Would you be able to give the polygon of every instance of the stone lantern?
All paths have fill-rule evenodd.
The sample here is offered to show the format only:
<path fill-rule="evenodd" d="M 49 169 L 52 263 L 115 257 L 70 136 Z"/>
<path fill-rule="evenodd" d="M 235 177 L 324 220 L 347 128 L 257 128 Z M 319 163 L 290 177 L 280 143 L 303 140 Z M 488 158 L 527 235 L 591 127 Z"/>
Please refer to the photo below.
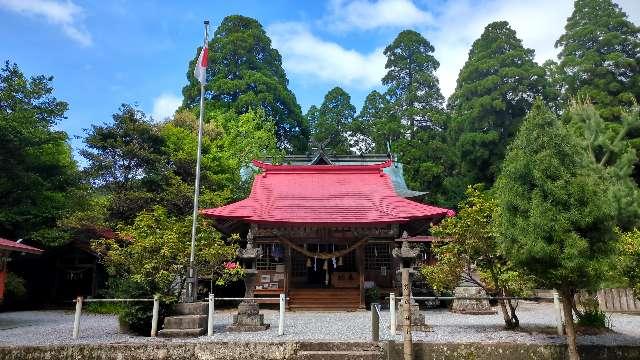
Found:
<path fill-rule="evenodd" d="M 408 286 L 410 293 L 411 291 L 411 283 L 415 272 L 413 269 L 413 264 L 419 253 L 419 248 L 411 248 L 409 245 L 407 232 L 405 231 L 402 235 L 402 244 L 400 248 L 393 249 L 392 253 L 394 257 L 400 260 L 401 267 L 397 274 L 401 274 L 403 269 L 409 269 L 410 280 Z M 430 331 L 430 326 L 425 323 L 424 315 L 420 313 L 419 306 L 412 297 L 410 301 L 411 325 L 411 329 L 419 331 Z M 397 305 L 397 312 L 398 316 L 396 318 L 397 329 L 403 330 L 403 322 L 404 316 L 403 312 L 402 301 L 399 301 Z"/>
<path fill-rule="evenodd" d="M 268 329 L 270 325 L 264 323 L 264 315 L 259 313 L 259 307 L 257 303 L 254 299 L 254 291 L 257 280 L 256 259 L 262 255 L 262 249 L 253 247 L 253 235 L 250 229 L 247 238 L 247 244 L 245 249 L 238 249 L 238 255 L 241 264 L 245 271 L 245 275 L 244 279 L 245 285 L 245 291 L 244 300 L 238 305 L 238 313 L 233 316 L 233 324 L 227 328 L 231 331 L 259 331 Z"/>

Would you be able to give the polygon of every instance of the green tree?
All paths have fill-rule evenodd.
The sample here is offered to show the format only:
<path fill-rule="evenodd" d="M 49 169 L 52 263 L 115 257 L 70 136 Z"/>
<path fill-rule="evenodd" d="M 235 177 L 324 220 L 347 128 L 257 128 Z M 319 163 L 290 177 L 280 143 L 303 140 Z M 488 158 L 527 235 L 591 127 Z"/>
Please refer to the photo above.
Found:
<path fill-rule="evenodd" d="M 350 148 L 349 133 L 356 111 L 355 107 L 351 103 L 351 96 L 340 87 L 334 87 L 325 95 L 324 100 L 318 111 L 317 121 L 313 130 L 313 140 L 317 143 L 327 142 L 326 147 L 336 154 L 347 154 L 351 152 Z"/>
<path fill-rule="evenodd" d="M 448 106 L 452 112 L 452 124 L 450 128 L 451 140 L 459 154 L 459 159 L 457 175 L 462 177 L 465 185 L 480 183 L 491 186 L 495 180 L 507 146 L 515 135 L 523 119 L 536 97 L 542 94 L 545 87 L 545 70 L 534 62 L 534 50 L 525 48 L 515 32 L 506 21 L 497 21 L 486 26 L 483 33 L 472 45 L 468 59 L 459 74 L 455 91 L 449 99 Z"/>
<path fill-rule="evenodd" d="M 640 226 L 640 190 L 632 175 L 634 168 L 638 161 L 637 153 L 627 135 L 631 131 L 640 128 L 640 108 L 636 106 L 622 113 L 620 125 L 604 121 L 593 104 L 587 102 L 573 101 L 568 112 L 569 126 L 587 153 L 592 166 L 599 171 L 602 181 L 607 184 L 610 199 L 616 212 L 617 224 L 624 232 Z"/>
<path fill-rule="evenodd" d="M 435 71 L 439 68 L 439 63 L 433 55 L 434 49 L 430 42 L 417 32 L 412 30 L 403 30 L 383 52 L 387 59 L 385 67 L 388 71 L 382 80 L 383 85 L 388 86 L 386 94 L 392 104 L 392 108 L 403 124 L 407 125 L 410 137 L 414 135 L 416 127 L 432 129 L 438 127 L 438 119 L 442 112 L 442 104 L 444 99 L 441 93 Z"/>
<path fill-rule="evenodd" d="M 163 149 L 164 140 L 149 118 L 141 111 L 127 104 L 121 106 L 118 113 L 113 114 L 113 124 L 93 125 L 88 131 L 85 140 L 86 147 L 80 151 L 81 155 L 87 159 L 85 173 L 96 189 L 110 196 L 110 203 L 108 207 L 108 222 L 113 223 L 121 221 L 128 222 L 132 221 L 139 212 L 145 209 L 149 209 L 154 205 L 158 195 L 162 190 L 169 168 L 165 153 Z"/>
<path fill-rule="evenodd" d="M 252 159 L 270 157 L 278 160 L 283 153 L 277 148 L 273 121 L 267 118 L 263 110 L 259 109 L 239 116 L 232 112 L 209 111 L 206 116 L 208 122 L 204 124 L 201 163 L 201 173 L 200 206 L 205 207 L 219 206 L 246 196 L 250 185 L 250 179 L 243 179 L 241 173 L 250 163 Z M 160 204 L 175 215 L 188 215 L 192 210 L 195 178 L 198 120 L 192 112 L 183 110 L 177 113 L 174 118 L 160 127 L 160 133 L 164 140 L 163 148 L 171 165 L 171 172 L 167 174 L 169 180 L 164 191 L 160 195 Z"/>
<path fill-rule="evenodd" d="M 16 64 L 11 64 L 7 61 L 0 71 L 0 198 L 0 235 L 14 239 L 26 238 L 52 245 L 67 241 L 67 235 L 56 223 L 70 212 L 76 189 L 79 184 L 77 166 L 73 158 L 66 133 L 54 128 L 65 116 L 68 106 L 66 102 L 60 101 L 53 96 L 52 77 L 41 75 L 28 78 L 22 73 Z"/>
<path fill-rule="evenodd" d="M 615 242 L 614 223 L 614 213 L 605 187 L 580 144 L 569 130 L 541 101 L 537 101 L 521 126 L 517 135 L 508 150 L 502 169 L 495 186 L 495 192 L 499 206 L 498 236 L 507 257 L 516 267 L 532 275 L 544 287 L 558 289 L 563 299 L 563 307 L 567 328 L 567 339 L 570 359 L 574 360 L 579 358 L 576 347 L 573 312 L 576 289 L 592 289 L 598 285 L 601 279 L 601 270 L 613 251 Z"/>
<path fill-rule="evenodd" d="M 385 96 L 376 90 L 372 90 L 367 96 L 359 113 L 353 121 L 352 132 L 361 138 L 362 145 L 358 144 L 354 144 L 356 148 L 362 148 L 361 153 L 369 152 L 384 153 L 388 151 L 387 144 L 393 143 L 403 138 L 405 132 L 404 128 L 399 119 L 391 110 L 391 104 Z"/>
<path fill-rule="evenodd" d="M 575 0 L 574 9 L 565 26 L 565 32 L 557 41 L 555 46 L 562 49 L 559 54 L 559 71 L 563 86 L 562 94 L 566 104 L 571 97 L 591 98 L 605 121 L 619 121 L 624 108 L 633 104 L 640 99 L 640 29 L 632 23 L 618 5 L 609 0 Z"/>
<path fill-rule="evenodd" d="M 271 118 L 275 123 L 275 133 L 279 146 L 290 151 L 301 151 L 306 149 L 309 136 L 308 128 L 294 94 L 288 88 L 288 82 L 279 52 L 271 47 L 271 41 L 260 23 L 254 19 L 238 15 L 232 15 L 224 18 L 208 45 L 209 52 L 206 90 L 205 97 L 208 110 L 218 109 L 231 110 L 238 114 L 244 114 L 253 109 L 263 108 L 267 118 Z M 190 62 L 187 74 L 189 84 L 183 88 L 183 105 L 189 108 L 199 106 L 200 85 L 193 75 L 193 71 L 200 49 L 199 48 L 194 59 Z"/>
<path fill-rule="evenodd" d="M 456 288 L 462 276 L 467 280 L 475 283 L 486 291 L 496 293 L 500 296 L 522 296 L 532 289 L 533 280 L 516 270 L 505 256 L 501 248 L 496 232 L 495 219 L 498 209 L 497 202 L 479 185 L 468 187 L 466 192 L 467 198 L 460 204 L 458 213 L 455 217 L 447 218 L 439 225 L 431 230 L 433 234 L 447 240 L 440 246 L 436 247 L 435 251 L 438 261 L 435 265 L 422 267 L 421 272 L 435 289 L 439 290 Z M 511 329 L 519 326 L 519 320 L 516 314 L 517 303 L 510 300 L 499 300 L 506 328 Z M 473 275 L 476 270 L 480 273 L 482 282 L 477 280 Z"/>
<path fill-rule="evenodd" d="M 316 128 L 319 117 L 319 109 L 316 105 L 311 105 L 305 115 L 305 119 L 309 127 L 311 137 L 313 137 L 313 132 Z"/>
<path fill-rule="evenodd" d="M 116 239 L 101 239 L 94 242 L 93 248 L 103 256 L 103 260 L 111 276 L 128 278 L 148 291 L 147 295 L 159 294 L 175 298 L 179 296 L 184 287 L 190 256 L 190 242 L 185 240 L 190 238 L 191 230 L 191 217 L 172 217 L 163 207 L 155 207 L 150 211 L 142 211 L 131 225 L 119 227 Z M 233 244 L 226 244 L 213 227 L 204 221 L 199 221 L 196 242 L 195 262 L 198 273 L 220 277 L 224 271 L 223 262 L 234 259 L 237 246 Z"/>
<path fill-rule="evenodd" d="M 634 291 L 635 296 L 640 300 L 640 230 L 634 228 L 634 230 L 621 234 L 618 256 L 616 263 L 621 274 L 628 284 Z"/>

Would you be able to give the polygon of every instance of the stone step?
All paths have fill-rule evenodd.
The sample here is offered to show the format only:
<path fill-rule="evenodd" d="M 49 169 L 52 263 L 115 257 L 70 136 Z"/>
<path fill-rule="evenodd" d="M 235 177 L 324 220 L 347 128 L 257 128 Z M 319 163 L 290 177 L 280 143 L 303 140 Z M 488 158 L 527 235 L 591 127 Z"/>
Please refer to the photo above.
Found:
<path fill-rule="evenodd" d="M 178 338 L 195 337 L 202 336 L 206 334 L 207 330 L 206 328 L 196 328 L 194 329 L 163 329 L 157 332 L 159 337 L 170 338 Z"/>
<path fill-rule="evenodd" d="M 188 329 L 207 328 L 208 315 L 180 315 L 178 316 L 173 316 L 165 317 L 163 329 Z"/>
<path fill-rule="evenodd" d="M 342 360 L 346 359 L 355 360 L 383 360 L 383 353 L 380 351 L 301 351 L 297 353 L 296 359 L 301 360 Z"/>
<path fill-rule="evenodd" d="M 178 315 L 208 315 L 208 302 L 196 302 L 194 303 L 181 303 L 173 305 L 173 314 Z"/>

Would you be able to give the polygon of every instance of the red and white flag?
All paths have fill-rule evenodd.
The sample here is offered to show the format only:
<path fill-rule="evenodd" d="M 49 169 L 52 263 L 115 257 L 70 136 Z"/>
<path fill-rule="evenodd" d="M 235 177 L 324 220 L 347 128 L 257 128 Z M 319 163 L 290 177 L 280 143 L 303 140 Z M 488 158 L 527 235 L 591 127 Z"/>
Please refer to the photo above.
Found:
<path fill-rule="evenodd" d="M 208 51 L 207 47 L 203 47 L 201 52 L 198 58 L 196 65 L 194 69 L 194 76 L 198 79 L 201 84 L 206 84 L 206 71 L 208 60 Z"/>

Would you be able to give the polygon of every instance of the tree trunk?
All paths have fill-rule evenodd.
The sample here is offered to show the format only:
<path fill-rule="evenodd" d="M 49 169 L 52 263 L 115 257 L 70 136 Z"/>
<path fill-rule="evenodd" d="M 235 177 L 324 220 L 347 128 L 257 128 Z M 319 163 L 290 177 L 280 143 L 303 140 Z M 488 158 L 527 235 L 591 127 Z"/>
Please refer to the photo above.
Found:
<path fill-rule="evenodd" d="M 508 310 L 506 305 L 506 301 L 503 299 L 498 300 L 498 301 L 500 305 L 504 320 L 506 329 L 513 329 L 514 325 L 512 321 L 511 316 Z"/>
<path fill-rule="evenodd" d="M 562 297 L 562 304 L 565 321 L 567 346 L 569 356 L 569 360 L 579 360 L 580 358 L 577 350 L 576 339 L 576 333 L 574 324 L 573 313 L 573 296 L 572 292 L 567 289 L 559 290 Z"/>
<path fill-rule="evenodd" d="M 519 319 L 516 314 L 516 307 L 513 306 L 512 301 L 513 300 L 507 300 L 507 303 L 510 310 L 512 325 L 513 323 L 513 328 L 515 328 L 519 327 Z"/>

